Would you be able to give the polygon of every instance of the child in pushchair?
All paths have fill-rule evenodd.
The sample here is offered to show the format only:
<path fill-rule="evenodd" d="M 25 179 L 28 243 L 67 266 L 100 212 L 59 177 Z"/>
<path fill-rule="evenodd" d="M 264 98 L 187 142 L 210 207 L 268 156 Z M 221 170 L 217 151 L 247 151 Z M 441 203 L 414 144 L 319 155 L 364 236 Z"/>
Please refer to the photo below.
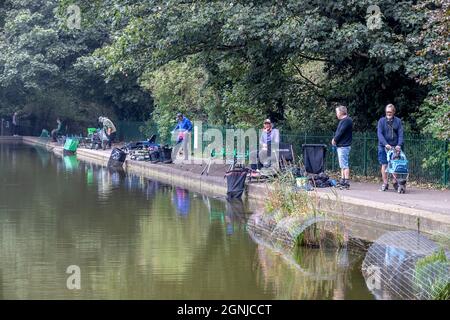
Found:
<path fill-rule="evenodd" d="M 406 193 L 406 185 L 408 178 L 409 174 L 408 169 L 408 161 L 403 151 L 399 150 L 392 149 L 387 152 L 387 158 L 388 164 L 386 170 L 388 174 L 388 179 L 392 177 L 394 188 L 399 194 Z"/>

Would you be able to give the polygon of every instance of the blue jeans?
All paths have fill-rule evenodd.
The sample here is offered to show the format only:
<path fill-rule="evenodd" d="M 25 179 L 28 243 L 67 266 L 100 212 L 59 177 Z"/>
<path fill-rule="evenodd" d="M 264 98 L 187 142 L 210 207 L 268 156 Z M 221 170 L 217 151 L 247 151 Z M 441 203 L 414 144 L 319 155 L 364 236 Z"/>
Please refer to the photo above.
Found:
<path fill-rule="evenodd" d="M 343 169 L 349 169 L 349 156 L 351 148 L 350 146 L 346 147 L 337 147 L 337 151 L 339 163 L 340 168 Z"/>

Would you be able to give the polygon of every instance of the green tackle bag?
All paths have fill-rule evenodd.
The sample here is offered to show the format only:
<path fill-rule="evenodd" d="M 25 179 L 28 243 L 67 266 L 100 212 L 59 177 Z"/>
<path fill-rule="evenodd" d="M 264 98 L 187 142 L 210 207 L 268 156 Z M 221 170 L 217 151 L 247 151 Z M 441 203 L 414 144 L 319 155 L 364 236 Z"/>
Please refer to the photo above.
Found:
<path fill-rule="evenodd" d="M 79 142 L 79 141 L 74 139 L 68 138 L 67 138 L 64 145 L 64 150 L 71 151 L 71 152 L 75 152 L 77 149 Z"/>

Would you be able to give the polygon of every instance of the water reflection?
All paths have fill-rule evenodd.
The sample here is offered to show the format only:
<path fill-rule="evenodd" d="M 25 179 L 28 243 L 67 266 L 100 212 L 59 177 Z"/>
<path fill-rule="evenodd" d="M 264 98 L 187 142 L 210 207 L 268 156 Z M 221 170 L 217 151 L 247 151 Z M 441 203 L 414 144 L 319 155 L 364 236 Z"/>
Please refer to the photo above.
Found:
<path fill-rule="evenodd" d="M 34 149 L 38 155 L 43 167 L 45 167 L 49 164 L 51 157 L 50 158 L 50 153 L 46 150 L 42 148 L 38 147 L 35 147 Z"/>
<path fill-rule="evenodd" d="M 97 192 L 99 200 L 108 200 L 112 193 L 113 186 L 112 181 L 112 176 L 110 171 L 106 167 L 102 167 L 97 170 L 97 180 L 98 192 Z"/>
<path fill-rule="evenodd" d="M 272 287 L 275 291 L 277 299 L 372 299 L 371 295 L 365 290 L 364 282 L 358 271 L 355 267 L 347 268 L 341 268 L 338 263 L 340 250 L 299 249 L 294 260 L 289 261 L 278 253 L 261 244 L 258 246 L 255 269 L 257 276 L 264 283 L 264 287 L 268 288 Z M 362 258 L 359 254 L 350 253 L 354 266 L 358 265 Z M 363 293 L 358 295 L 353 295 L 351 291 Z"/>
<path fill-rule="evenodd" d="M 51 155 L 47 165 L 39 159 L 39 155 L 31 148 L 0 147 L 0 171 L 3 182 L 0 186 L 0 298 L 11 299 L 212 299 L 333 298 L 344 292 L 345 296 L 368 294 L 354 275 L 353 259 L 349 258 L 350 268 L 342 273 L 333 266 L 333 254 L 326 254 L 320 259 L 310 252 L 302 253 L 297 263 L 302 269 L 317 273 L 320 264 L 333 275 L 333 280 L 313 279 L 276 254 L 253 242 L 246 231 L 247 207 L 241 201 L 226 202 L 132 175 L 83 162 L 68 164 L 68 160 Z M 66 267 L 73 264 L 81 267 L 81 291 L 71 291 L 66 288 Z M 341 280 L 335 275 L 346 274 Z M 308 293 L 310 288 L 316 288 L 314 293 Z M 340 286 L 345 289 L 333 293 Z M 350 289 L 349 280 L 354 287 Z"/>
<path fill-rule="evenodd" d="M 189 214 L 190 210 L 190 203 L 189 192 L 185 189 L 179 187 L 175 187 L 172 196 L 172 202 L 174 205 L 179 216 L 185 217 Z"/>
<path fill-rule="evenodd" d="M 226 215 L 225 219 L 227 234 L 230 235 L 234 233 L 235 224 L 241 225 L 245 223 L 246 217 L 245 215 L 246 213 L 245 207 L 242 199 L 232 199 L 230 200 L 226 200 Z"/>
<path fill-rule="evenodd" d="M 146 196 L 146 200 L 148 200 L 153 199 L 158 192 L 158 191 L 162 189 L 162 184 L 157 181 L 151 180 L 146 180 L 145 186 L 144 188 L 144 192 Z"/>
<path fill-rule="evenodd" d="M 76 155 L 71 155 L 73 156 L 64 156 L 63 158 L 66 171 L 71 172 L 78 169 L 79 163 L 78 159 L 77 159 Z"/>

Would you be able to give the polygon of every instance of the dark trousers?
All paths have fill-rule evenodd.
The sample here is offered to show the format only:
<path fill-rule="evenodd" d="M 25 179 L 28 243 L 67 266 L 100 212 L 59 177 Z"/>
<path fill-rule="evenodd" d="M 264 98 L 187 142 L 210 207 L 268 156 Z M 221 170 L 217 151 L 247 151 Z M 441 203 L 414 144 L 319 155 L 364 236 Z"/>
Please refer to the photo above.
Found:
<path fill-rule="evenodd" d="M 14 124 L 12 124 L 12 135 L 18 135 L 19 130 L 18 125 Z"/>
<path fill-rule="evenodd" d="M 112 143 L 115 141 L 116 133 L 117 132 L 114 132 L 109 135 L 107 135 L 108 137 L 108 147 L 110 148 L 112 147 Z"/>
<path fill-rule="evenodd" d="M 57 129 L 53 129 L 51 132 L 52 141 L 55 142 L 57 142 L 57 138 L 59 131 Z"/>

